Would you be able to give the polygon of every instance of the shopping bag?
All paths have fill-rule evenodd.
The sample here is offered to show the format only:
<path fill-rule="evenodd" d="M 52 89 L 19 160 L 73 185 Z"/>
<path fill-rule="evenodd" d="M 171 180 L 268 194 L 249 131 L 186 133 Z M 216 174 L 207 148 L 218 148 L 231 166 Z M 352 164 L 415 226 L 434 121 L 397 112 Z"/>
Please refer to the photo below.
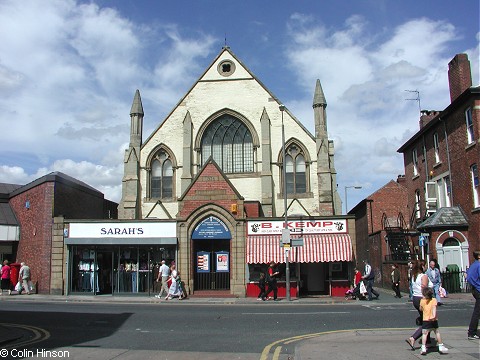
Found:
<path fill-rule="evenodd" d="M 441 286 L 440 285 L 438 292 L 439 290 L 439 294 L 441 298 L 445 298 L 448 297 L 447 294 L 446 290 Z"/>
<path fill-rule="evenodd" d="M 367 290 L 365 285 L 363 281 L 361 282 L 360 283 L 360 293 L 363 295 L 367 293 Z"/>
<path fill-rule="evenodd" d="M 18 281 L 15 287 L 15 291 L 20 292 L 22 291 L 22 283 L 19 281 Z"/>

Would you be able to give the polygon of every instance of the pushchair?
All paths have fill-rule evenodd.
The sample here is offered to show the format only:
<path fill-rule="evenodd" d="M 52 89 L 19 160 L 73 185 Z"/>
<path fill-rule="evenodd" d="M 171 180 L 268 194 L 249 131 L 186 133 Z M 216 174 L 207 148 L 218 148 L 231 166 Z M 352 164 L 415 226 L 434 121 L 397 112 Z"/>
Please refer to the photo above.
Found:
<path fill-rule="evenodd" d="M 345 300 L 355 300 L 357 299 L 361 300 L 365 300 L 366 298 L 366 292 L 367 294 L 366 288 L 362 280 L 354 289 L 350 289 L 345 292 Z"/>

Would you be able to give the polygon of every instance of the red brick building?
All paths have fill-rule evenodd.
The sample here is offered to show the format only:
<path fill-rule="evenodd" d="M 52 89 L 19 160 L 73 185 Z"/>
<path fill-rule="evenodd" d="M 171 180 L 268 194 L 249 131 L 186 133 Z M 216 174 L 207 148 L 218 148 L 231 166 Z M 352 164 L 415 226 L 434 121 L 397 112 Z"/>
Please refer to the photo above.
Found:
<path fill-rule="evenodd" d="M 402 274 L 406 280 L 406 265 L 414 249 L 411 245 L 410 234 L 407 223 L 405 219 L 408 213 L 407 189 L 404 185 L 406 180 L 403 176 L 399 176 L 396 182 L 392 180 L 356 205 L 348 214 L 354 214 L 356 219 L 356 242 L 357 266 L 363 272 L 363 260 L 369 260 L 376 273 L 376 281 L 388 285 L 390 281 L 391 264 L 395 263 L 405 265 L 400 267 Z"/>
<path fill-rule="evenodd" d="M 15 227 L 18 234 L 15 238 L 0 237 L 1 251 L 1 258 L 14 262 L 24 261 L 30 266 L 32 273 L 32 280 L 38 283 L 38 292 L 43 293 L 62 294 L 66 270 L 65 265 L 66 261 L 63 239 L 63 218 L 87 219 L 100 219 L 117 218 L 117 204 L 104 199 L 104 195 L 97 190 L 63 173 L 53 172 L 42 177 L 26 185 L 4 186 L 2 207 L 12 215 L 8 217 L 13 219 L 8 226 Z M 1 226 L 6 226 L 6 218 L 4 219 L 6 212 L 2 212 L 0 220 Z M 59 233 L 56 241 L 55 232 Z"/>
<path fill-rule="evenodd" d="M 426 258 L 437 258 L 442 271 L 451 266 L 465 270 L 473 260 L 471 256 L 471 250 L 480 249 L 480 200 L 478 167 L 480 163 L 480 148 L 477 144 L 480 136 L 480 86 L 472 86 L 470 63 L 466 54 L 457 54 L 449 64 L 448 76 L 451 102 L 443 111 L 422 111 L 419 131 L 397 150 L 404 155 L 405 177 L 405 184 L 407 188 L 410 226 L 418 231 L 415 240 L 415 245 L 420 246 L 422 256 Z"/>

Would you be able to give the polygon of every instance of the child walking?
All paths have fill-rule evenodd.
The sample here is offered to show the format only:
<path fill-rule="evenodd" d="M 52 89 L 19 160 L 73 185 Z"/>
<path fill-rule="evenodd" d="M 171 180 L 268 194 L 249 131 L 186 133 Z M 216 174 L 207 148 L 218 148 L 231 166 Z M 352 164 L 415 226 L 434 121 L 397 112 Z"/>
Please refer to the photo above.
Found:
<path fill-rule="evenodd" d="M 426 287 L 422 289 L 423 298 L 420 302 L 420 309 L 423 313 L 422 338 L 421 355 L 426 355 L 427 353 L 426 344 L 427 336 L 432 330 L 435 333 L 439 349 L 439 353 L 443 354 L 448 352 L 448 348 L 446 348 L 442 342 L 440 333 L 438 329 L 437 308 L 438 303 L 434 297 L 434 293 L 432 288 Z"/>

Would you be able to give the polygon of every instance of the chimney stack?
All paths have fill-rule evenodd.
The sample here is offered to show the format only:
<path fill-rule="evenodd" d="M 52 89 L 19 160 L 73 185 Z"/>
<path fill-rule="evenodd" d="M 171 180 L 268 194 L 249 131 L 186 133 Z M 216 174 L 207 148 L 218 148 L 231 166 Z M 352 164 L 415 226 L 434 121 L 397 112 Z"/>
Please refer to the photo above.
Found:
<path fill-rule="evenodd" d="M 451 103 L 458 97 L 466 90 L 472 86 L 472 81 L 470 64 L 467 54 L 458 54 L 449 62 L 449 68 L 448 72 L 450 93 Z"/>
<path fill-rule="evenodd" d="M 439 111 L 431 110 L 421 110 L 421 114 L 419 124 L 421 130 L 425 125 L 426 125 L 440 113 Z"/>

